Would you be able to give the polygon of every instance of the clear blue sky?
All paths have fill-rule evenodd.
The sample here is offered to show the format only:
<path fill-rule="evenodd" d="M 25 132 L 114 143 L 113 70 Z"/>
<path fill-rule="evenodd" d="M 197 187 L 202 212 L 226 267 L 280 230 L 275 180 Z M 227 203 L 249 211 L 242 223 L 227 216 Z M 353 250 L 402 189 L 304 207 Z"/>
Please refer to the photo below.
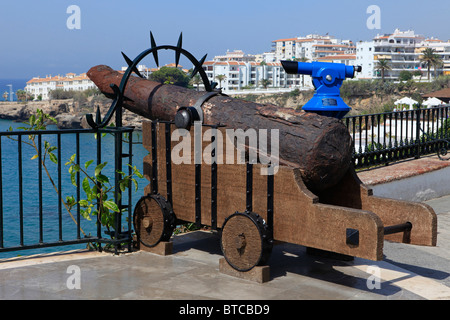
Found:
<path fill-rule="evenodd" d="M 210 59 L 228 50 L 241 49 L 245 52 L 255 54 L 270 50 L 272 40 L 314 33 L 329 34 L 341 39 L 349 39 L 355 41 L 372 39 L 377 33 L 392 33 L 396 27 L 402 30 L 412 29 L 428 37 L 434 36 L 446 40 L 450 39 L 450 29 L 447 22 L 450 11 L 450 1 L 446 0 L 323 0 L 319 1 L 289 0 L 278 1 L 268 0 L 208 0 L 121 0 L 2 0 L 0 6 L 0 78 L 29 78 L 36 76 L 64 74 L 70 72 L 81 73 L 98 64 L 106 64 L 119 69 L 124 63 L 120 53 L 124 51 L 131 59 L 149 47 L 149 30 L 153 32 L 158 44 L 176 44 L 179 34 L 183 32 L 183 47 L 199 59 L 206 53 Z M 69 16 L 66 12 L 69 5 L 78 5 L 81 10 L 81 30 L 69 30 L 65 24 Z M 381 10 L 381 30 L 369 30 L 365 24 L 370 15 L 365 12 L 369 5 L 378 5 Z M 161 55 L 162 64 L 173 62 L 173 53 Z M 152 66 L 152 60 L 144 61 L 147 66 Z M 189 63 L 180 62 L 190 69 Z"/>

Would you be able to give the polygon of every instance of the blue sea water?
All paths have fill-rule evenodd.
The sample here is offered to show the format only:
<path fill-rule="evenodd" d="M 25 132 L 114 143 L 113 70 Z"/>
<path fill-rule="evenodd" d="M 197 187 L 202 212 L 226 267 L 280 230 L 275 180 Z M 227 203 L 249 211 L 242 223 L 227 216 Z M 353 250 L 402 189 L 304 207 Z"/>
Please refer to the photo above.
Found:
<path fill-rule="evenodd" d="M 1 155 L 3 206 L 3 248 L 15 247 L 20 245 L 19 202 L 19 179 L 18 142 L 6 137 L 1 137 Z M 23 136 L 22 149 L 23 183 L 23 225 L 24 245 L 33 245 L 39 243 L 39 210 L 40 204 L 39 190 L 38 159 L 31 159 L 37 153 L 32 147 L 26 144 L 29 136 Z M 42 202 L 44 243 L 55 242 L 59 240 L 58 206 L 58 195 L 43 169 L 43 191 Z M 62 180 L 63 199 L 72 195 L 76 198 L 76 189 L 71 183 L 68 167 L 64 165 L 76 151 L 76 134 L 65 134 L 61 136 Z M 102 140 L 102 162 L 109 162 L 102 172 L 112 180 L 114 173 L 114 136 L 106 135 Z M 96 159 L 96 140 L 93 134 L 80 134 L 80 163 L 83 164 L 88 161 Z M 86 244 L 56 247 L 0 253 L 0 259 L 24 255 L 62 251 L 85 248 Z M 74 240 L 77 236 L 75 223 L 63 206 L 62 210 L 63 240 Z M 149 152 L 140 144 L 133 144 L 133 163 L 143 174 L 143 159 Z M 132 209 L 144 193 L 144 187 L 149 183 L 145 178 L 141 179 L 137 178 L 139 187 L 135 192 L 133 186 Z M 89 221 L 81 217 L 81 227 L 85 234 L 97 235 L 95 219 Z M 23 124 L 5 120 L 0 120 L 0 131 L 6 131 L 10 126 L 15 130 Z M 57 185 L 58 177 L 57 165 L 47 160 L 46 162 L 50 175 Z M 57 135 L 44 135 L 42 140 L 47 141 L 53 146 L 57 145 Z M 133 141 L 143 140 L 141 133 L 136 132 Z M 123 203 L 128 203 L 127 192 L 123 196 Z M 126 228 L 127 224 L 125 217 L 121 220 Z M 89 167 L 93 171 L 95 164 Z M 81 198 L 85 194 L 81 189 Z M 123 171 L 128 172 L 125 167 Z M 124 148 L 129 146 L 124 144 Z M 72 210 L 75 215 L 76 210 Z M 80 237 L 84 237 L 83 232 Z"/>
<path fill-rule="evenodd" d="M 17 101 L 17 97 L 15 93 L 18 90 L 23 90 L 26 86 L 27 81 L 31 80 L 29 79 L 0 79 L 0 101 L 4 101 L 4 99 L 3 94 L 6 92 L 10 93 L 10 87 L 7 85 L 12 85 L 11 90 L 12 88 L 13 96 L 13 101 Z M 6 101 L 10 101 L 10 96 L 8 96 L 8 100 Z"/>

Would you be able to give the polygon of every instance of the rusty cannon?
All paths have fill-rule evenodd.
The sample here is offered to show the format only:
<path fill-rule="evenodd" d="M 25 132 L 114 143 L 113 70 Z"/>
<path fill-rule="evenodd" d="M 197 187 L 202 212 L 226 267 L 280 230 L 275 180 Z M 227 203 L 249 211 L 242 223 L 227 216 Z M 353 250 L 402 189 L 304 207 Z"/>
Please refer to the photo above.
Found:
<path fill-rule="evenodd" d="M 239 273 L 245 273 L 256 267 L 268 264 L 274 242 L 286 242 L 344 255 L 374 260 L 383 260 L 383 240 L 435 247 L 437 239 L 437 217 L 433 210 L 425 204 L 377 197 L 358 178 L 352 165 L 352 140 L 347 129 L 339 119 L 314 112 L 308 112 L 234 99 L 223 94 L 210 83 L 202 66 L 206 56 L 199 61 L 181 47 L 181 36 L 177 46 L 157 46 L 151 34 L 151 48 L 145 51 L 133 61 L 124 55 L 129 67 L 124 74 L 102 65 L 91 68 L 87 74 L 103 93 L 114 100 L 105 122 L 110 118 L 115 108 L 123 107 L 148 119 L 143 124 L 143 143 L 149 154 L 144 160 L 144 172 L 150 183 L 136 206 L 133 219 L 137 239 L 141 247 L 153 248 L 169 241 L 176 225 L 185 222 L 193 222 L 219 232 L 221 247 L 226 265 Z M 175 50 L 176 65 L 181 54 L 190 59 L 194 66 L 193 74 L 199 73 L 203 80 L 206 91 L 200 92 L 180 87 L 153 82 L 141 77 L 136 67 L 145 56 L 152 54 L 157 62 L 159 50 Z M 253 132 L 258 144 L 251 144 L 251 134 L 240 142 L 226 130 L 240 130 L 245 133 Z M 279 149 L 276 155 L 270 152 L 276 145 Z M 274 137 L 274 131 L 278 136 L 278 142 L 267 137 Z M 91 126 L 99 125 L 90 120 Z"/>

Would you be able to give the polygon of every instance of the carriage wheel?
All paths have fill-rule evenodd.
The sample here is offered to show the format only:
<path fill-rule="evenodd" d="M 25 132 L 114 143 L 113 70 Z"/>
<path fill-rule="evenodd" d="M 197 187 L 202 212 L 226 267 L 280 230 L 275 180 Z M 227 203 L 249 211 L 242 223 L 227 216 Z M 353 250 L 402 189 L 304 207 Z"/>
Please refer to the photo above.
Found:
<path fill-rule="evenodd" d="M 147 247 L 154 247 L 162 241 L 169 241 L 175 227 L 176 219 L 175 215 L 173 212 L 171 204 L 163 197 L 157 194 L 153 195 L 148 195 L 141 198 L 135 207 L 133 220 L 138 241 Z"/>
<path fill-rule="evenodd" d="M 222 251 L 227 262 L 235 269 L 242 272 L 250 270 L 258 265 L 264 265 L 268 260 L 272 250 L 273 242 L 267 225 L 263 219 L 258 215 L 254 213 L 241 213 L 237 212 L 227 218 L 222 228 L 221 245 Z"/>

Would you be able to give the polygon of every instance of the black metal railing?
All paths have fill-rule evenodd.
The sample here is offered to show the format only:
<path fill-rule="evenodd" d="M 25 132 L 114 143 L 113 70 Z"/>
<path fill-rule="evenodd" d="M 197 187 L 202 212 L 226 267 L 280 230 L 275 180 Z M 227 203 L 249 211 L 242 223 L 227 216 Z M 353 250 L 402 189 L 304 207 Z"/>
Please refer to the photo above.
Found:
<path fill-rule="evenodd" d="M 121 177 L 116 171 L 127 171 L 131 176 L 133 147 L 132 135 L 134 127 L 106 127 L 105 128 L 58 130 L 24 131 L 12 131 L 0 132 L 0 253 L 88 243 L 96 244 L 97 250 L 102 250 L 102 244 L 111 244 L 116 250 L 123 245 L 128 245 L 128 250 L 131 251 L 132 239 L 131 215 L 132 209 L 132 188 L 128 187 L 128 195 L 122 194 L 121 189 L 117 184 Z M 66 163 L 72 154 L 76 154 L 75 162 L 81 165 L 82 161 L 93 160 L 97 165 L 107 160 L 113 162 L 113 168 L 107 168 L 115 184 L 114 199 L 119 208 L 127 212 L 127 223 L 122 222 L 122 213 L 116 213 L 114 231 L 107 236 L 99 220 L 87 221 L 80 214 L 81 209 L 78 201 L 81 199 L 82 188 L 80 172 L 76 174 L 76 187 L 70 183 L 70 176 L 64 169 Z M 73 195 L 77 203 L 71 214 L 65 208 L 65 195 Z M 51 162 L 44 162 L 48 140 L 53 144 L 54 156 Z M 114 135 L 114 143 L 109 139 L 107 152 L 102 151 L 102 137 L 105 133 Z M 31 135 L 37 149 L 31 148 L 29 142 Z M 125 133 L 129 139 L 126 143 L 123 140 Z M 130 164 L 128 170 L 121 167 Z M 125 146 L 126 153 L 122 152 Z"/>
<path fill-rule="evenodd" d="M 450 126 L 449 113 L 450 106 L 445 106 L 430 108 L 419 108 L 412 110 L 389 112 L 385 113 L 350 116 L 343 119 L 344 123 L 348 128 L 354 142 L 353 159 L 355 168 L 366 168 L 381 165 L 385 165 L 394 162 L 406 159 L 417 159 L 425 155 L 429 155 L 435 153 L 441 154 L 446 152 L 450 148 L 449 135 Z"/>

